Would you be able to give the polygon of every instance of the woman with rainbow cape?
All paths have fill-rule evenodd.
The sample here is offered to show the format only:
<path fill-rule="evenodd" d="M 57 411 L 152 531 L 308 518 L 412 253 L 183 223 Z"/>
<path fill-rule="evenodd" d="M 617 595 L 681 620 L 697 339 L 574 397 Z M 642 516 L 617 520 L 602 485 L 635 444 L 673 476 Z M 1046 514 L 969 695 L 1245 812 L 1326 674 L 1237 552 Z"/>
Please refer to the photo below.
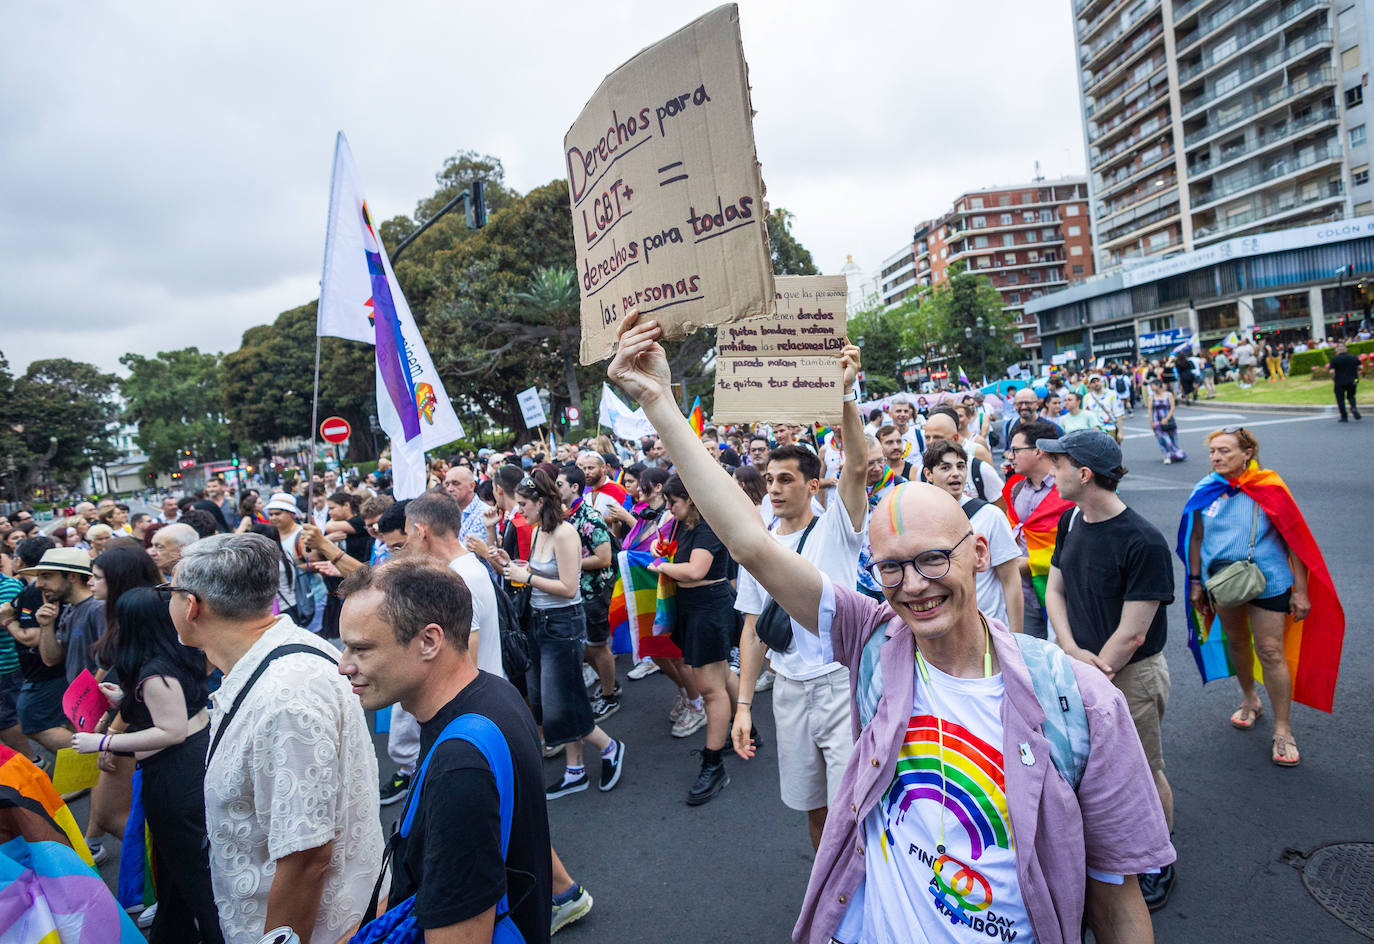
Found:
<path fill-rule="evenodd" d="M 1240 730 L 1252 729 L 1263 710 L 1254 682 L 1264 682 L 1274 711 L 1275 728 L 1271 759 L 1278 766 L 1296 766 L 1301 760 L 1288 720 L 1292 699 L 1329 713 L 1332 709 L 1344 633 L 1344 614 L 1322 554 L 1288 487 L 1276 472 L 1259 467 L 1257 439 L 1244 427 L 1227 427 L 1207 437 L 1213 471 L 1198 483 L 1185 506 L 1179 528 L 1177 551 L 1188 574 L 1189 644 L 1205 683 L 1234 674 L 1242 689 L 1243 703 L 1230 717 L 1230 724 Z M 1264 573 L 1265 585 L 1258 597 L 1238 606 L 1215 608 L 1204 587 L 1207 580 L 1230 562 L 1248 558 Z"/>

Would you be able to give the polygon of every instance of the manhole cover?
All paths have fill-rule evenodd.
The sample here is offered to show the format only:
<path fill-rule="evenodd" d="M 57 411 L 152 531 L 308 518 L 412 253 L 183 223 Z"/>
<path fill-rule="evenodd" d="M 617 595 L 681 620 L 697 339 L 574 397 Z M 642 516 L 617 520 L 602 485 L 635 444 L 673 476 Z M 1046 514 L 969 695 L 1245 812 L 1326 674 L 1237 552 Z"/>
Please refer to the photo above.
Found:
<path fill-rule="evenodd" d="M 1282 859 L 1300 870 L 1304 886 L 1325 910 L 1363 935 L 1374 939 L 1374 842 L 1344 842 L 1321 846 L 1305 854 L 1294 850 L 1287 851 Z"/>

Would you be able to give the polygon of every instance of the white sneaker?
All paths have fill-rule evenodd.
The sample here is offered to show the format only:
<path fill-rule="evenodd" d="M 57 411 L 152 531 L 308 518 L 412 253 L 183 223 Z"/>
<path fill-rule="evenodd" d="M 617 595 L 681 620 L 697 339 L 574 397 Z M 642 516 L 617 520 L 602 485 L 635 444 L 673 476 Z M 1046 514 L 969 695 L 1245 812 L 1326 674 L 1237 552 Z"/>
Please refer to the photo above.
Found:
<path fill-rule="evenodd" d="M 758 693 L 770 690 L 773 686 L 775 677 L 773 672 L 770 670 L 761 674 L 757 680 L 754 687 L 754 692 Z"/>
<path fill-rule="evenodd" d="M 135 922 L 140 929 L 146 930 L 152 927 L 157 911 L 158 905 L 155 901 L 153 904 L 142 911 L 138 916 Z"/>
<path fill-rule="evenodd" d="M 671 732 L 673 737 L 682 738 L 690 736 L 705 726 L 707 722 L 707 717 L 704 708 L 698 711 L 688 705 L 683 715 L 673 726 Z"/>
<path fill-rule="evenodd" d="M 651 658 L 645 658 L 637 662 L 633 668 L 627 673 L 627 677 L 632 680 L 640 680 L 660 671 L 659 667 Z"/>
<path fill-rule="evenodd" d="M 679 721 L 687 709 L 687 703 L 680 691 L 676 696 L 669 714 L 669 720 L 673 722 Z"/>
<path fill-rule="evenodd" d="M 556 903 L 552 904 L 551 936 L 562 928 L 586 915 L 591 909 L 594 901 L 591 895 L 584 888 L 579 885 L 577 891 L 577 896 L 567 902 L 560 904 Z"/>

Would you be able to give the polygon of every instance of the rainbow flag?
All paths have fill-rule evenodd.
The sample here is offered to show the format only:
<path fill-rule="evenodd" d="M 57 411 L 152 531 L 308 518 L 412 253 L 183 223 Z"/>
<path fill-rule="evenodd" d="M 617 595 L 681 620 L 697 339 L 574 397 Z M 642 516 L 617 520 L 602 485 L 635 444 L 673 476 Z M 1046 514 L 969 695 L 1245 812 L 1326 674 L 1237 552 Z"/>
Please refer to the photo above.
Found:
<path fill-rule="evenodd" d="M 646 657 L 681 658 L 681 652 L 670 638 L 676 615 L 675 582 L 647 569 L 656 559 L 651 553 L 642 551 L 621 551 L 618 556 L 619 574 L 612 596 L 609 615 L 612 631 L 612 652 L 631 652 L 634 662 Z"/>
<path fill-rule="evenodd" d="M 141 796 L 143 771 L 140 767 L 133 773 L 131 805 L 121 845 L 116 897 L 124 908 L 149 907 L 156 901 L 155 868 L 152 850 L 151 833 L 146 824 L 146 819 Z M 378 712 L 378 717 L 389 716 L 389 712 Z"/>
<path fill-rule="evenodd" d="M 818 422 L 814 424 L 815 434 L 815 438 L 818 445 L 823 445 L 832 434 L 831 428 L 827 425 Z"/>
<path fill-rule="evenodd" d="M 896 477 L 894 470 L 888 466 L 884 466 L 884 471 L 878 482 L 867 489 L 869 509 L 875 508 L 889 487 L 893 484 Z"/>
<path fill-rule="evenodd" d="M 700 402 L 700 397 L 696 396 L 692 408 L 688 416 L 689 424 L 699 438 L 704 432 L 705 428 L 704 417 Z"/>
<path fill-rule="evenodd" d="M 0 836 L 11 837 L 0 846 L 0 923 L 4 941 L 22 944 L 140 944 L 145 940 L 94 868 L 80 828 L 46 776 L 27 758 L 0 744 Z"/>
<path fill-rule="evenodd" d="M 1013 475 L 1006 481 L 1003 492 L 1008 517 L 1014 529 L 1019 527 L 1026 542 L 1032 584 L 1040 605 L 1044 606 L 1045 594 L 1052 557 L 1056 542 L 1058 522 L 1062 514 L 1073 509 L 1075 504 L 1061 498 L 1055 485 L 1026 520 L 1022 523 L 1016 514 L 1012 496 L 1015 484 L 1026 479 L 1021 475 Z"/>
<path fill-rule="evenodd" d="M 1214 472 L 1199 482 L 1186 504 L 1180 521 L 1177 551 L 1187 571 L 1194 512 L 1206 508 L 1218 498 L 1241 491 L 1257 502 L 1292 552 L 1308 569 L 1308 592 L 1311 608 L 1306 618 L 1298 621 L 1289 615 L 1285 624 L 1284 649 L 1292 681 L 1293 700 L 1328 713 L 1332 711 L 1345 629 L 1345 615 L 1319 547 L 1285 483 L 1276 472 L 1260 468 L 1254 460 L 1234 482 Z M 1216 617 L 1210 627 L 1204 627 L 1199 615 L 1187 601 L 1189 645 L 1205 683 L 1234 674 L 1225 633 Z M 1263 681 L 1261 668 L 1256 658 L 1253 669 L 1256 680 Z"/>

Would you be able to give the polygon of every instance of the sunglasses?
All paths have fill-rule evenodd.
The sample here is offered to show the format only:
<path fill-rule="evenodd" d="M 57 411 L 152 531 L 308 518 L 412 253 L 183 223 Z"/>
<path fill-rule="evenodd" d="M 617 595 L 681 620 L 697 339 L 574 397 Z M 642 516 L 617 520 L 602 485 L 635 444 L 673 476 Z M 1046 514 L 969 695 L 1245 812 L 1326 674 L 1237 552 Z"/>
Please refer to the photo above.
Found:
<path fill-rule="evenodd" d="M 1227 434 L 1237 434 L 1245 431 L 1244 426 L 1230 426 L 1221 428 L 1221 432 Z"/>
<path fill-rule="evenodd" d="M 185 587 L 176 586 L 169 582 L 165 582 L 154 587 L 155 591 L 167 598 L 174 592 L 179 592 L 191 595 L 195 595 L 195 591 Z"/>

